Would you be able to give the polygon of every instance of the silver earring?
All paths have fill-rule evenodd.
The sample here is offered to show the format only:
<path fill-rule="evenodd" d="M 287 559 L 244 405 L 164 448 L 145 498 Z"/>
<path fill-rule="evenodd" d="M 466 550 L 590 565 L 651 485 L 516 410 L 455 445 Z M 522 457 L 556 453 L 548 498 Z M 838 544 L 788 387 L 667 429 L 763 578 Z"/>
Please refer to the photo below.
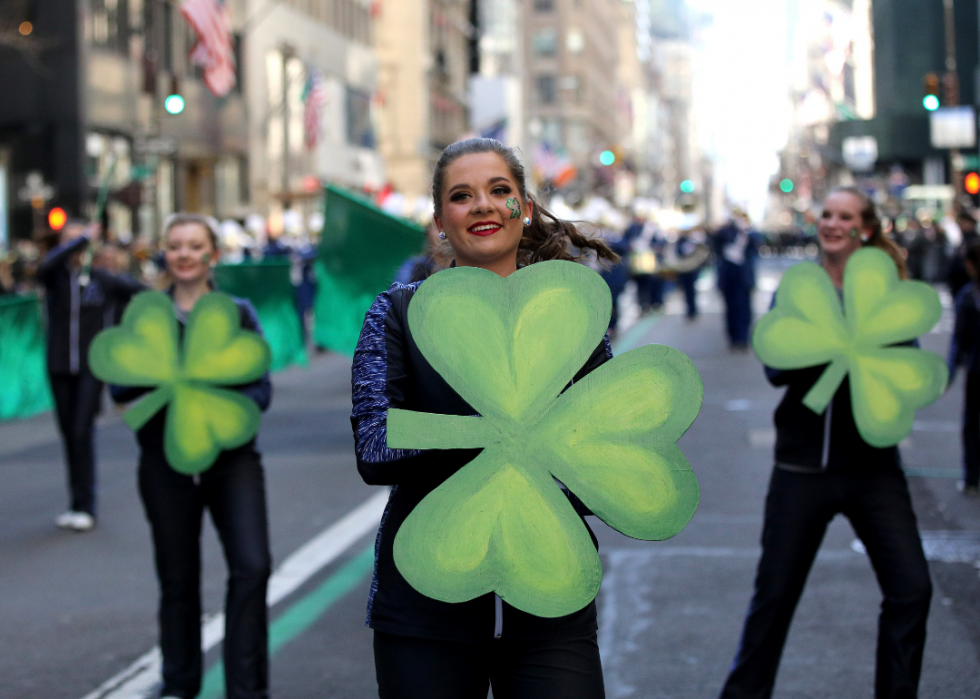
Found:
<path fill-rule="evenodd" d="M 526 227 L 530 226 L 531 222 L 531 218 L 527 216 L 525 216 L 522 221 L 524 226 Z"/>
<path fill-rule="evenodd" d="M 447 237 L 445 232 L 444 231 L 440 231 L 439 234 L 439 238 L 444 240 Z"/>

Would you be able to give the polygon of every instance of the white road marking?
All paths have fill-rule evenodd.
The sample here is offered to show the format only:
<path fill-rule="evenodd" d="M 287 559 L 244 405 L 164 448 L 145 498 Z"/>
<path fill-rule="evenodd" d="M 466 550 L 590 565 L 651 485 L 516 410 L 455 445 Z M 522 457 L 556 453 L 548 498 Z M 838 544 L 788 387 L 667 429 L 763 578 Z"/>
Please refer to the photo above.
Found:
<path fill-rule="evenodd" d="M 270 578 L 267 596 L 268 606 L 272 607 L 296 590 L 319 571 L 337 558 L 378 525 L 388 499 L 388 490 L 384 489 L 350 512 L 340 520 L 328 527 L 285 559 Z M 145 699 L 160 682 L 162 660 L 159 647 L 154 647 L 122 671 L 85 696 L 84 699 Z M 218 613 L 206 620 L 202 629 L 202 646 L 205 653 L 224 639 L 224 613 Z"/>
<path fill-rule="evenodd" d="M 980 567 L 980 532 L 970 531 L 950 531 L 939 530 L 920 532 L 924 551 L 927 560 L 948 563 L 963 563 L 974 564 Z M 867 554 L 865 546 L 859 539 L 854 539 L 851 544 L 851 550 L 861 554 Z"/>

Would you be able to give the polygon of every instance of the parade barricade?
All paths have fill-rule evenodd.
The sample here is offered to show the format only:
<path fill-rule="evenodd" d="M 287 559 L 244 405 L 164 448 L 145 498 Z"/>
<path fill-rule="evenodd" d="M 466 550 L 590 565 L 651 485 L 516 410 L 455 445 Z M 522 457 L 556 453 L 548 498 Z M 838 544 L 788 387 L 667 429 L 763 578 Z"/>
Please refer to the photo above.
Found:
<path fill-rule="evenodd" d="M 315 304 L 314 339 L 317 345 L 348 355 L 353 354 L 366 313 L 377 295 L 389 287 L 401 263 L 422 251 L 425 239 L 424 230 L 408 221 L 383 212 L 365 199 L 330 184 L 325 190 L 324 225 L 315 268 L 318 287 Z"/>
<path fill-rule="evenodd" d="M 218 266 L 215 270 L 215 281 L 222 292 L 249 300 L 255 308 L 265 337 L 272 351 L 271 371 L 275 372 L 292 365 L 307 366 L 308 360 L 300 321 L 296 308 L 294 287 L 291 280 L 291 261 L 286 258 L 268 258 L 262 261 Z"/>
<path fill-rule="evenodd" d="M 45 334 L 39 300 L 35 295 L 0 297 L 0 421 L 27 417 L 48 410 L 52 407 L 52 398 L 46 368 Z"/>

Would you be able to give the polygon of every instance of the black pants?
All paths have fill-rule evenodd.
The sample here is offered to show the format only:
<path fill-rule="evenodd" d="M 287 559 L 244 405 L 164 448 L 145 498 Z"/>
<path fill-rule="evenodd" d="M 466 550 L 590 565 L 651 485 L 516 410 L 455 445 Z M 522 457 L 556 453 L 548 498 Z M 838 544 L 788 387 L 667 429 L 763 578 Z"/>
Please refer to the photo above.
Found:
<path fill-rule="evenodd" d="M 492 685 L 494 699 L 603 699 L 604 687 L 596 634 L 578 638 L 542 641 L 489 640 L 477 643 L 438 641 L 388 634 L 376 631 L 374 637 L 374 650 L 380 699 L 486 699 Z"/>
<path fill-rule="evenodd" d="M 964 398 L 962 433 L 964 481 L 966 485 L 973 486 L 980 485 L 980 371 L 969 371 L 966 375 Z"/>
<path fill-rule="evenodd" d="M 50 374 L 50 381 L 55 404 L 57 421 L 62 437 L 67 465 L 69 492 L 69 509 L 94 515 L 96 511 L 96 472 L 94 446 L 94 421 L 100 409 L 103 384 L 89 372 L 83 371 L 78 374 Z"/>
<path fill-rule="evenodd" d="M 752 321 L 751 295 L 752 289 L 736 284 L 732 284 L 722 289 L 725 303 L 726 323 L 726 331 L 730 344 L 738 346 L 747 345 L 750 339 L 749 332 Z"/>
<path fill-rule="evenodd" d="M 866 475 L 837 473 L 797 473 L 775 468 L 771 479 L 762 538 L 763 551 L 740 645 L 721 696 L 726 699 L 767 699 L 772 693 L 780 658 L 795 608 L 829 522 L 838 512 L 846 515 L 865 546 L 883 594 L 878 630 L 875 688 L 875 699 L 910 699 L 917 695 L 932 587 L 905 478 L 898 469 Z"/>
<path fill-rule="evenodd" d="M 696 284 L 700 271 L 696 270 L 691 272 L 678 273 L 677 278 L 678 283 L 681 287 L 684 295 L 686 307 L 686 317 L 690 319 L 696 318 L 698 314 Z"/>
<path fill-rule="evenodd" d="M 197 695 L 202 679 L 200 572 L 200 541 L 203 510 L 207 506 L 220 538 L 229 571 L 225 605 L 226 629 L 223 652 L 227 699 L 263 699 L 268 696 L 268 626 L 266 594 L 271 565 L 268 537 L 264 476 L 259 455 L 250 445 L 220 455 L 214 466 L 196 478 L 177 473 L 166 464 L 161 453 L 142 453 L 139 471 L 139 489 L 153 536 L 156 568 L 161 591 L 159 612 L 160 642 L 163 658 L 163 694 L 191 699 Z"/>

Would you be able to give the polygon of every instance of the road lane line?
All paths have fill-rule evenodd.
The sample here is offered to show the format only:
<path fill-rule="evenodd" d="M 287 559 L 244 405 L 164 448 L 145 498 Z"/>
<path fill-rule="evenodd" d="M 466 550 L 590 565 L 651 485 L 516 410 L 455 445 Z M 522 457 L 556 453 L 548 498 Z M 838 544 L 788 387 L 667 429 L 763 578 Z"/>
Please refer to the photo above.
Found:
<path fill-rule="evenodd" d="M 269 648 L 270 656 L 274 656 L 281 648 L 303 633 L 315 623 L 340 599 L 347 595 L 373 571 L 374 557 L 374 548 L 373 543 L 332 575 L 317 588 L 298 600 L 294 604 L 271 624 L 269 632 Z M 220 660 L 205 673 L 201 690 L 196 699 L 216 699 L 225 693 L 223 662 Z"/>
<path fill-rule="evenodd" d="M 659 319 L 660 315 L 650 315 L 633 325 L 621 338 L 611 343 L 615 356 L 624 353 L 639 346 L 641 341 L 644 337 L 652 325 Z"/>
<path fill-rule="evenodd" d="M 379 524 L 388 496 L 388 489 L 383 489 L 305 544 L 283 561 L 270 579 L 267 600 L 270 608 L 297 589 L 320 570 L 341 555 Z M 143 699 L 160 683 L 161 660 L 159 648 L 155 647 L 92 692 L 83 699 Z M 224 639 L 224 613 L 218 613 L 207 620 L 202 627 L 202 646 L 205 653 Z"/>

